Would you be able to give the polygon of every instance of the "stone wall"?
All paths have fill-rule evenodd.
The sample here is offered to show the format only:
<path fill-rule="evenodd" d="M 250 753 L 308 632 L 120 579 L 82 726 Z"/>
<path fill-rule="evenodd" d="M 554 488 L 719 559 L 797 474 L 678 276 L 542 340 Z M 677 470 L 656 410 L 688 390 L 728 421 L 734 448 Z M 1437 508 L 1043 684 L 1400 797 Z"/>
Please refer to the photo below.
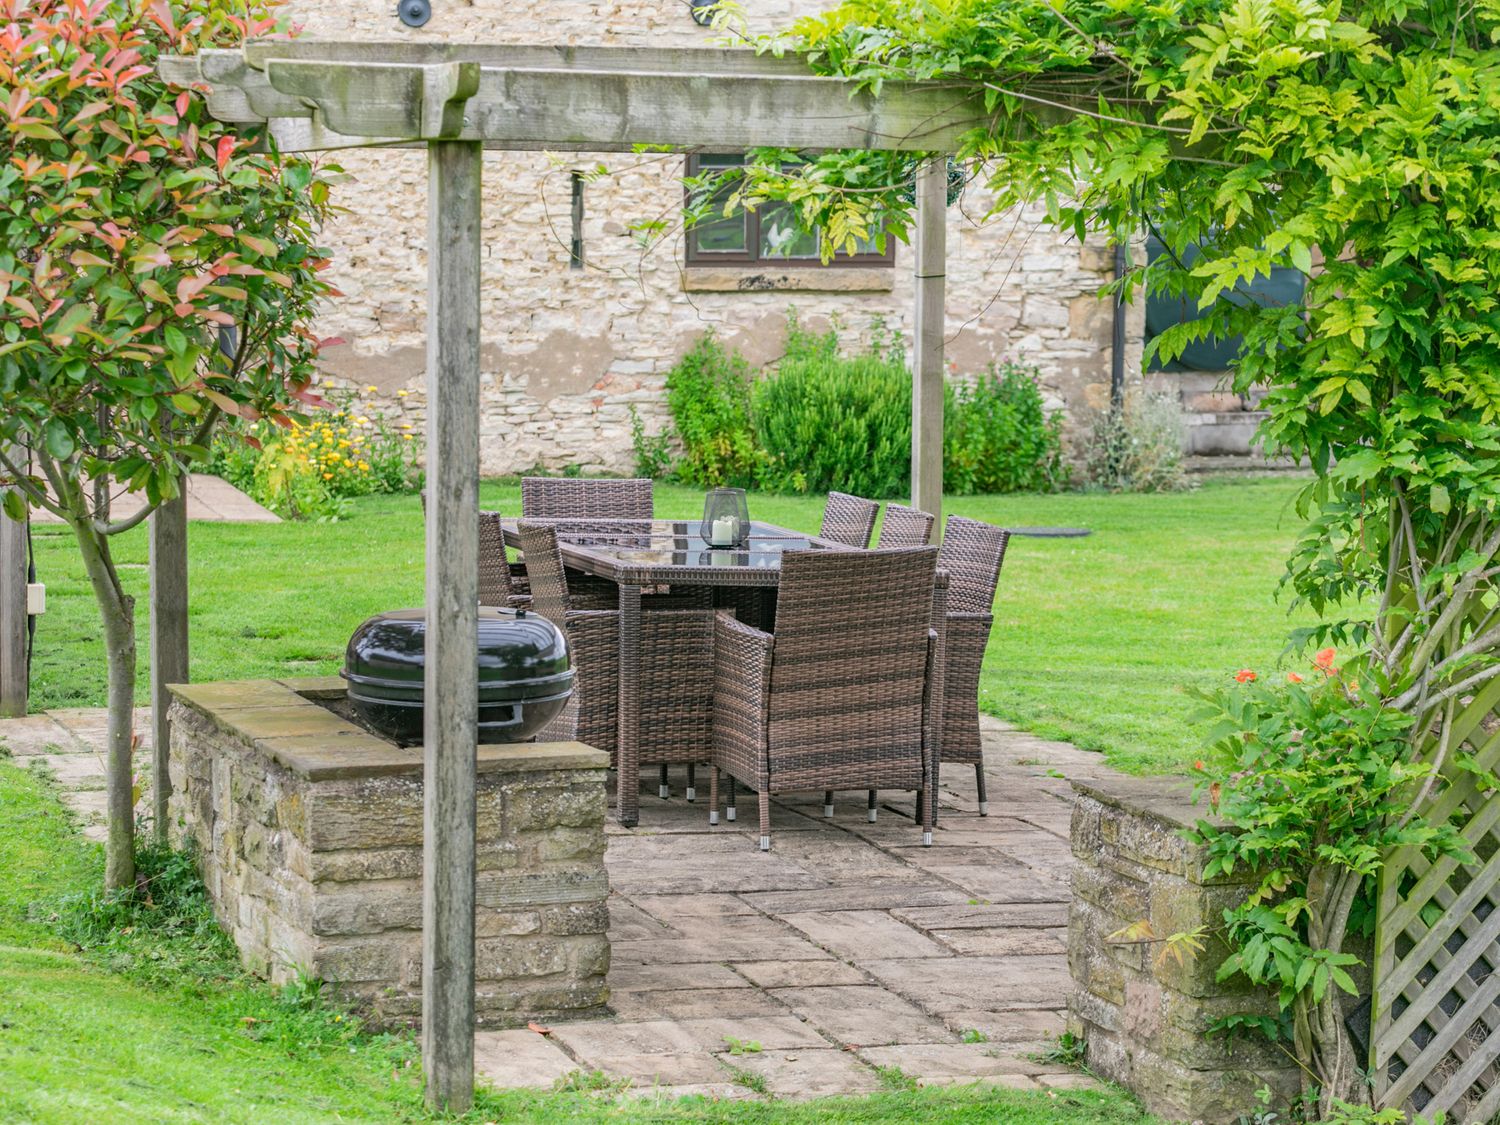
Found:
<path fill-rule="evenodd" d="M 293 689 L 327 697 L 343 694 L 335 680 L 223 683 L 175 686 L 171 720 L 171 819 L 178 841 L 194 840 L 215 911 L 252 971 L 281 983 L 302 975 L 320 979 L 383 1026 L 417 1022 L 421 1005 L 422 751 L 379 740 Z M 599 1015 L 607 998 L 607 880 L 603 866 L 606 755 L 577 743 L 480 746 L 478 762 L 478 908 L 476 914 L 476 1012 L 481 1025 L 509 1026 L 535 1019 Z"/>
<path fill-rule="evenodd" d="M 1095 1072 L 1136 1092 L 1151 1111 L 1167 1118 L 1226 1124 L 1261 1107 L 1254 1092 L 1268 1085 L 1281 1103 L 1298 1093 L 1299 1074 L 1286 1055 L 1258 1036 L 1230 1038 L 1206 1033 L 1211 1021 L 1237 1013 L 1276 1014 L 1275 997 L 1236 981 L 1217 983 L 1214 976 L 1229 951 L 1220 937 L 1223 910 L 1244 901 L 1251 876 L 1203 878 L 1205 851 L 1186 842 L 1179 833 L 1203 815 L 1183 787 L 1169 787 L 1159 780 L 1076 781 L 1071 834 L 1075 862 L 1069 930 L 1069 964 L 1074 986 L 1070 1001 L 1070 1025 L 1085 1040 L 1087 1065 Z M 1163 952 L 1161 938 L 1207 926 L 1205 950 L 1180 961 Z M 1143 920 L 1150 924 L 1149 940 L 1127 941 L 1111 936 Z"/>
<path fill-rule="evenodd" d="M 677 220 L 684 158 L 678 155 L 491 153 L 485 155 L 482 469 L 489 474 L 579 466 L 587 472 L 630 470 L 630 406 L 636 406 L 653 433 L 668 421 L 661 388 L 668 368 L 710 327 L 759 366 L 780 358 L 789 306 L 813 327 L 839 322 L 849 341 L 868 339 L 879 326 L 911 335 L 914 298 L 910 251 L 899 245 L 892 269 L 687 269 L 680 225 L 647 248 L 629 228 L 634 220 Z M 989 193 L 972 187 L 950 211 L 946 353 L 954 376 L 974 374 L 996 358 L 1018 358 L 1040 366 L 1049 403 L 1067 410 L 1071 434 L 1087 423 L 1088 410 L 1108 403 L 1112 306 L 1095 295 L 1114 267 L 1111 253 L 1050 230 L 1034 209 L 989 216 Z M 319 317 L 319 333 L 346 341 L 325 349 L 325 370 L 337 380 L 376 387 L 385 409 L 418 426 L 424 415 L 426 157 L 419 151 L 386 150 L 335 153 L 348 176 L 336 199 L 347 210 L 324 232 L 334 260 L 330 279 L 343 293 Z M 561 0 L 542 6 L 474 0 L 466 4 L 435 3 L 433 19 L 419 31 L 398 24 L 391 0 L 347 0 L 338 4 L 294 0 L 289 9 L 308 35 L 324 38 L 672 46 L 715 46 L 721 34 L 694 25 L 682 0 Z M 569 269 L 570 173 L 602 165 L 610 172 L 585 186 L 584 269 Z M 824 4 L 810 0 L 773 0 L 747 7 L 751 32 L 769 32 Z M 1126 358 L 1131 379 L 1139 378 L 1139 343 Z M 1143 322 L 1137 308 L 1128 338 L 1139 342 Z"/>

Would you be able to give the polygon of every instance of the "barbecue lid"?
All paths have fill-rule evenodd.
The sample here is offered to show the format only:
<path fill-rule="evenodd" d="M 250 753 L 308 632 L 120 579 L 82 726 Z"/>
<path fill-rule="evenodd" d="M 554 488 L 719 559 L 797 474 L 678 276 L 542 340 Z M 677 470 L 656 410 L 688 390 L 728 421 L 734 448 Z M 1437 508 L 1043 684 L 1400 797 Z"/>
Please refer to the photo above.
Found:
<path fill-rule="evenodd" d="M 512 608 L 480 607 L 478 611 L 478 672 L 480 701 L 554 696 L 569 685 L 573 677 L 565 635 L 553 623 L 540 615 Z M 353 685 L 403 696 L 410 692 L 420 693 L 424 684 L 426 615 L 423 609 L 405 609 L 377 614 L 361 624 L 348 640 L 343 676 Z"/>

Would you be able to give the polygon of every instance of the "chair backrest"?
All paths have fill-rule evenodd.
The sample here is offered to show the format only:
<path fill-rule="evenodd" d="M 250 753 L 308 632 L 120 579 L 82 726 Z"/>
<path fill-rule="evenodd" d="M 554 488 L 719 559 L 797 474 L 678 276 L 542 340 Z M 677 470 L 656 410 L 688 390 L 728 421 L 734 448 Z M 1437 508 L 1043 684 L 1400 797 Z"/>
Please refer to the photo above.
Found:
<path fill-rule="evenodd" d="M 950 577 L 947 607 L 949 612 L 989 614 L 992 609 L 999 576 L 1010 534 L 1007 530 L 982 522 L 951 515 L 945 523 L 944 537 L 939 556 L 939 565 Z"/>
<path fill-rule="evenodd" d="M 565 620 L 569 605 L 567 582 L 556 530 L 552 525 L 521 522 L 517 525 L 531 593 L 531 608 L 561 628 L 565 627 Z"/>
<path fill-rule="evenodd" d="M 503 538 L 501 515 L 498 511 L 480 510 L 478 533 L 478 571 L 479 605 L 491 607 L 504 607 L 509 605 L 514 591 Z M 426 493 L 424 489 L 420 494 L 424 518 L 426 513 Z"/>
<path fill-rule="evenodd" d="M 827 496 L 819 537 L 860 549 L 868 548 L 879 506 L 876 502 L 840 492 L 829 492 Z"/>
<path fill-rule="evenodd" d="M 929 545 L 935 518 L 931 513 L 899 504 L 887 504 L 878 540 L 880 548 L 897 548 Z"/>
<path fill-rule="evenodd" d="M 844 752 L 906 755 L 920 749 L 929 624 L 937 559 L 936 547 L 862 551 L 790 551 L 783 554 L 778 596 L 769 713 L 771 742 L 780 749 L 805 748 L 808 755 L 819 758 Z"/>
<path fill-rule="evenodd" d="M 522 518 L 547 519 L 653 519 L 653 481 L 648 478 L 622 479 L 527 477 L 522 479 Z"/>

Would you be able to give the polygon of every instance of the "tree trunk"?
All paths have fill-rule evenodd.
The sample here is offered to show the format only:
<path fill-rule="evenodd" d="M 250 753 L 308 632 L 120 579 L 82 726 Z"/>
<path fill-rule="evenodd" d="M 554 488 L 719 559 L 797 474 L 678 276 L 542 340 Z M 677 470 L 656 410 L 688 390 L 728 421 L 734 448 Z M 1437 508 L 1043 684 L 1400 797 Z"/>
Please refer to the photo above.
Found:
<path fill-rule="evenodd" d="M 99 608 L 104 637 L 108 680 L 106 758 L 107 831 L 105 883 L 109 889 L 132 887 L 135 881 L 134 838 L 134 789 L 133 764 L 136 651 L 133 598 L 122 591 L 113 562 L 109 538 L 96 530 L 87 516 L 71 521 Z"/>

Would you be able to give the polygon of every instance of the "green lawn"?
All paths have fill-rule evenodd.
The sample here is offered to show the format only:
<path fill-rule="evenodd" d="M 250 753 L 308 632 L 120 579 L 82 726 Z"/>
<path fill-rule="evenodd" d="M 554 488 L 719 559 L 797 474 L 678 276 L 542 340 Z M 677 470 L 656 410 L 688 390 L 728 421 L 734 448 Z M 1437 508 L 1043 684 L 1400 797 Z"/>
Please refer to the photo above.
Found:
<path fill-rule="evenodd" d="M 1193 492 L 1161 495 L 1062 495 L 952 498 L 948 511 L 1006 525 L 1072 525 L 1094 529 L 1088 539 L 1013 539 L 1002 576 L 983 686 L 985 709 L 1045 734 L 1104 751 L 1117 766 L 1136 772 L 1171 772 L 1193 758 L 1198 744 L 1184 685 L 1208 685 L 1242 667 L 1268 668 L 1278 660 L 1290 622 L 1273 595 L 1298 520 L 1288 507 L 1295 481 L 1214 481 Z M 194 680 L 329 673 L 338 669 L 346 637 L 363 617 L 382 610 L 421 603 L 423 561 L 421 516 L 417 497 L 372 497 L 356 503 L 353 517 L 337 524 L 227 525 L 194 523 L 190 534 L 192 673 Z M 48 614 L 40 620 L 33 671 L 34 707 L 103 704 L 104 680 L 95 611 L 71 537 L 40 524 L 35 533 L 40 577 L 48 586 Z M 816 529 L 822 499 L 752 496 L 752 516 L 797 528 Z M 126 535 L 117 547 L 126 575 L 144 604 L 146 541 L 143 530 Z M 665 517 L 697 515 L 702 509 L 699 491 L 658 485 L 657 513 Z M 486 482 L 482 501 L 508 512 L 519 511 L 517 482 Z"/>
<path fill-rule="evenodd" d="M 336 1010 L 277 993 L 240 975 L 225 939 L 156 885 L 158 904 L 135 915 L 129 928 L 116 925 L 105 944 L 80 950 L 58 939 L 48 923 L 54 905 L 86 894 L 102 880 L 99 848 L 82 840 L 46 781 L 0 759 L 0 982 L 0 1120 L 9 1123 L 215 1123 L 410 1122 L 434 1120 L 421 1106 L 416 1047 L 412 1036 L 361 1034 Z M 1118 1091 L 1034 1093 L 972 1089 L 953 1091 L 908 1091 L 803 1104 L 651 1100 L 579 1093 L 481 1093 L 466 1122 L 737 1122 L 754 1125 L 836 1122 L 1026 1125 L 1154 1125 L 1129 1099 Z"/>

